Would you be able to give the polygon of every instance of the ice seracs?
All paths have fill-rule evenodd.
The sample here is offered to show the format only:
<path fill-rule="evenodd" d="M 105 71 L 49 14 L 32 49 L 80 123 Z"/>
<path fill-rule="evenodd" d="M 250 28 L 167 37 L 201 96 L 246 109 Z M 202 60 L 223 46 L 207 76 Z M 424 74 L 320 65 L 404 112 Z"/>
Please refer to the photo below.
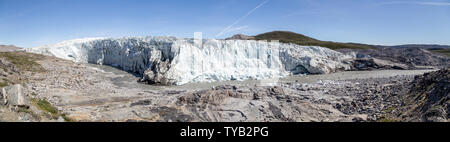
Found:
<path fill-rule="evenodd" d="M 84 52 L 82 52 L 81 46 L 92 41 L 105 39 L 103 38 L 85 38 L 83 39 L 77 39 L 66 41 L 61 42 L 59 43 L 47 45 L 39 47 L 31 48 L 26 48 L 25 51 L 52 56 L 68 60 L 72 60 L 76 62 L 83 62 L 84 58 L 83 56 Z"/>
<path fill-rule="evenodd" d="M 108 65 L 120 68 L 120 69 L 142 75 L 141 81 L 153 84 L 176 85 L 180 85 L 188 83 L 236 80 L 261 79 L 265 79 L 286 76 L 290 74 L 299 74 L 306 73 L 321 74 L 350 69 L 350 65 L 345 62 L 351 57 L 329 49 L 315 46 L 302 46 L 273 42 L 249 40 L 226 40 L 206 39 L 196 43 L 197 39 L 193 39 L 170 37 L 128 37 L 126 38 L 100 38 L 78 39 L 40 47 L 25 49 L 26 51 L 53 56 L 77 62 Z"/>

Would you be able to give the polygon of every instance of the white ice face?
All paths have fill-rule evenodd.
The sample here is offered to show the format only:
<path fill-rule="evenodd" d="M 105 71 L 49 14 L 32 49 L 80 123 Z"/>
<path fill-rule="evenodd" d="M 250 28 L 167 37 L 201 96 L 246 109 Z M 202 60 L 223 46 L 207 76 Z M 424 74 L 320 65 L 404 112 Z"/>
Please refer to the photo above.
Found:
<path fill-rule="evenodd" d="M 287 75 L 279 56 L 280 51 L 278 45 L 275 43 L 262 42 L 256 41 L 238 41 L 230 40 L 226 41 L 222 40 L 205 40 L 201 47 L 194 46 L 193 41 L 178 41 L 172 47 L 178 49 L 177 55 L 172 62 L 172 66 L 169 75 L 173 79 L 178 80 L 177 84 L 183 84 L 191 82 L 206 82 L 217 81 L 240 80 L 240 81 L 250 79 L 264 79 L 283 76 Z"/>
<path fill-rule="evenodd" d="M 27 49 L 25 51 L 48 55 L 77 62 L 99 64 L 114 66 L 122 69 L 126 71 L 134 72 L 143 76 L 143 80 L 156 83 L 182 85 L 187 83 L 225 81 L 233 80 L 266 79 L 286 76 L 290 74 L 305 73 L 329 73 L 338 70 L 345 70 L 351 67 L 343 62 L 351 57 L 326 48 L 310 46 L 301 46 L 290 44 L 283 44 L 271 42 L 247 40 L 219 40 L 211 39 L 203 40 L 200 45 L 192 39 L 188 39 L 171 37 L 132 37 L 119 39 L 105 38 L 98 38 L 82 39 L 67 41 L 52 45 Z"/>

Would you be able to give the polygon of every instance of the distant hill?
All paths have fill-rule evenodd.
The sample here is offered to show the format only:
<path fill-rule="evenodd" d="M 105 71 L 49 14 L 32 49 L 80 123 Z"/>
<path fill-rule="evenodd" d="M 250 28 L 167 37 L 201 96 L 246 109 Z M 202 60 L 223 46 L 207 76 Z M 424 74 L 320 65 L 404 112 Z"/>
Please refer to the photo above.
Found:
<path fill-rule="evenodd" d="M 389 46 L 387 47 L 398 48 L 415 48 L 430 49 L 446 49 L 446 48 L 450 49 L 450 46 L 448 45 L 440 45 L 424 44 L 405 44 L 405 45 Z M 385 47 L 387 46 L 383 46 L 381 47 Z"/>
<path fill-rule="evenodd" d="M 375 46 L 363 44 L 353 43 L 344 43 L 327 41 L 323 41 L 319 40 L 300 34 L 292 32 L 286 31 L 272 31 L 274 32 L 270 32 L 261 34 L 254 36 L 247 36 L 240 34 L 239 34 L 227 39 L 250 40 L 248 39 L 265 40 L 278 40 L 283 43 L 291 43 L 299 45 L 312 46 L 317 46 L 326 47 L 332 49 L 340 49 L 344 48 L 355 49 L 371 49 L 376 48 Z"/>
<path fill-rule="evenodd" d="M 15 51 L 19 49 L 22 49 L 13 45 L 0 45 L 0 52 L 6 52 Z"/>
<path fill-rule="evenodd" d="M 379 48 L 416 48 L 425 49 L 430 51 L 436 53 L 444 55 L 448 57 L 450 57 L 450 46 L 448 45 L 441 45 L 423 44 L 405 44 L 405 45 L 387 46 L 376 46 Z"/>
<path fill-rule="evenodd" d="M 448 57 L 450 57 L 450 48 L 442 48 L 440 49 L 436 48 L 432 48 L 427 50 L 440 54 L 444 55 Z"/>
<path fill-rule="evenodd" d="M 225 39 L 228 40 L 234 40 L 232 39 L 241 40 L 253 40 L 257 39 L 253 36 L 249 36 L 241 34 L 238 34 L 233 36 L 230 38 Z"/>

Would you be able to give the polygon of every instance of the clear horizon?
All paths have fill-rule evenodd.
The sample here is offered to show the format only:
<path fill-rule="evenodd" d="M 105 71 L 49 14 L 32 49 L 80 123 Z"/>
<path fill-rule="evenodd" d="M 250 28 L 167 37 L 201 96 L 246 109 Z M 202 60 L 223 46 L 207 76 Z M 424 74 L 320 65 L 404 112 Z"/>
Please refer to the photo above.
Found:
<path fill-rule="evenodd" d="M 381 45 L 424 44 L 450 45 L 450 0 L 444 0 L 344 0 L 340 1 L 332 0 L 195 0 L 188 1 L 174 0 L 158 0 L 152 1 L 138 0 L 0 0 L 0 44 L 7 45 L 15 45 L 21 47 L 32 47 L 55 43 L 67 40 L 92 37 L 108 37 L 151 36 L 164 36 L 193 37 L 195 32 L 203 32 L 203 38 L 217 38 L 222 39 L 240 33 L 248 35 L 253 35 L 273 31 L 291 31 L 325 41 L 348 42 Z"/>

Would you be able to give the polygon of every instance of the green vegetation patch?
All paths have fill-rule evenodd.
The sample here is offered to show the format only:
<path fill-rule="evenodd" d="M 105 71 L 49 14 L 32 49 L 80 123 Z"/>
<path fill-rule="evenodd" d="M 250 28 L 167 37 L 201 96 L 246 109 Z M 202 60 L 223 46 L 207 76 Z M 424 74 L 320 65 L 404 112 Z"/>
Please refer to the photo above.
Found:
<path fill-rule="evenodd" d="M 1 78 L 0 81 L 0 88 L 2 88 L 10 85 L 11 84 L 15 84 L 7 78 Z"/>
<path fill-rule="evenodd" d="M 67 114 L 62 114 L 61 117 L 67 122 L 72 122 L 74 121 L 65 115 Z"/>
<path fill-rule="evenodd" d="M 384 112 L 389 113 L 393 111 L 393 109 L 394 111 L 396 107 L 392 106 L 392 107 L 387 108 L 389 109 L 384 110 Z"/>
<path fill-rule="evenodd" d="M 51 105 L 51 103 L 44 99 L 31 99 L 31 100 L 39 109 L 44 111 L 48 113 L 49 113 L 50 117 L 54 119 L 59 119 L 57 118 L 61 117 L 67 122 L 72 122 L 72 120 L 65 115 L 60 112 L 59 112 L 57 108 Z"/>
<path fill-rule="evenodd" d="M 58 111 L 56 107 L 52 106 L 48 101 L 44 99 L 39 99 L 41 100 L 37 100 L 36 103 L 39 108 L 40 109 L 50 113 L 52 116 L 58 116 L 59 111 Z M 59 117 L 55 117 L 57 118 Z"/>
<path fill-rule="evenodd" d="M 22 71 L 38 72 L 42 72 L 46 70 L 39 64 L 35 61 L 42 59 L 43 57 L 43 55 L 34 54 L 30 53 L 22 52 L 0 52 L 0 58 L 4 58 L 13 64 L 17 67 Z"/>
<path fill-rule="evenodd" d="M 376 121 L 379 122 L 396 122 L 398 121 L 386 118 L 382 118 Z"/>
<path fill-rule="evenodd" d="M 352 49 L 375 49 L 376 47 L 370 45 L 354 43 L 344 43 L 325 41 L 321 41 L 304 35 L 286 31 L 273 31 L 275 32 L 270 32 L 262 34 L 256 36 L 254 37 L 258 40 L 267 40 L 269 41 L 274 40 L 278 40 L 283 43 L 291 43 L 299 45 L 310 46 L 319 46 L 329 48 L 334 50 L 339 49 L 347 48 Z"/>
<path fill-rule="evenodd" d="M 440 54 L 444 55 L 448 57 L 450 57 L 450 49 L 446 48 L 447 49 L 429 49 L 430 51 Z"/>
<path fill-rule="evenodd" d="M 0 88 L 2 88 L 8 86 L 8 82 L 2 81 L 0 81 Z"/>
<path fill-rule="evenodd" d="M 18 112 L 20 112 L 32 114 L 34 112 L 32 111 L 27 107 L 19 107 L 18 110 Z"/>
<path fill-rule="evenodd" d="M 17 112 L 21 113 L 25 113 L 29 114 L 34 118 L 38 120 L 42 119 L 40 117 L 40 116 L 35 113 L 28 107 L 19 107 L 17 111 Z"/>

